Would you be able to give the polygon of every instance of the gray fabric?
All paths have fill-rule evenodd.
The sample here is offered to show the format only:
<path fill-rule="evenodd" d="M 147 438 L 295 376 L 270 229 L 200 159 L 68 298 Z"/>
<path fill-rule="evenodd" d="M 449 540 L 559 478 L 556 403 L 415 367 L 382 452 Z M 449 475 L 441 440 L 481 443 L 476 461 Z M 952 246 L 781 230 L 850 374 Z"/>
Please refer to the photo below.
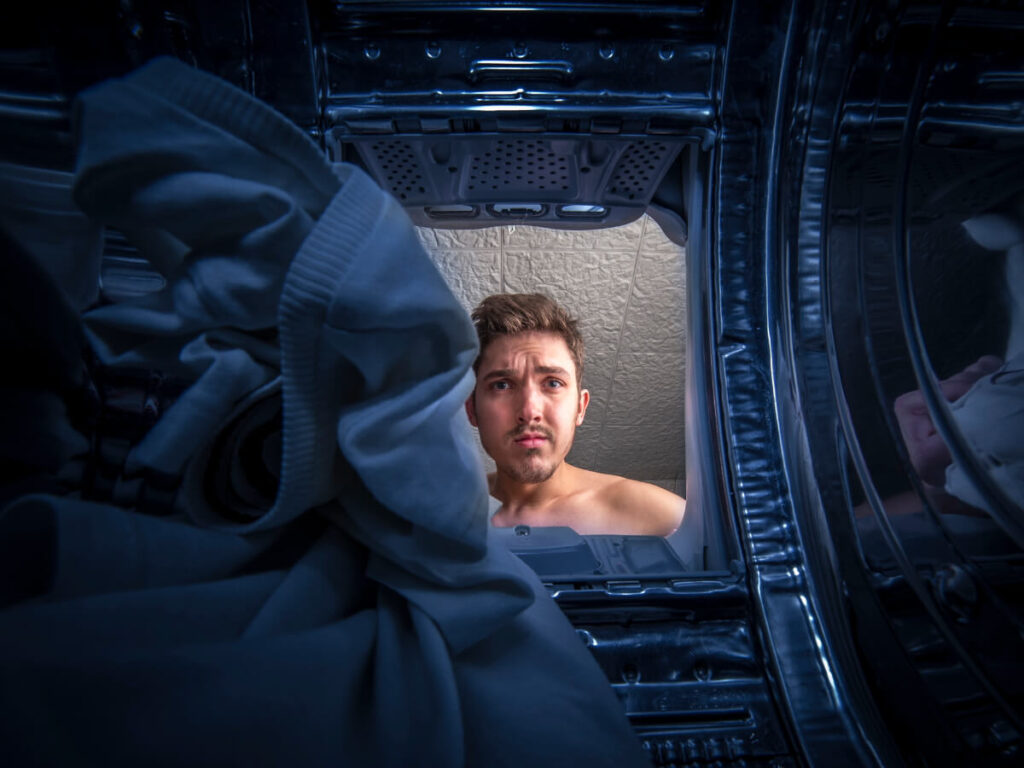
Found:
<path fill-rule="evenodd" d="M 491 539 L 484 476 L 463 415 L 477 343 L 471 324 L 423 251 L 402 209 L 356 169 L 331 169 L 308 139 L 279 115 L 216 79 L 172 61 L 156 61 L 124 80 L 108 83 L 84 95 L 79 107 L 81 142 L 75 197 L 90 215 L 131 232 L 168 284 L 157 294 L 93 311 L 84 318 L 94 344 L 107 365 L 165 367 L 195 383 L 131 454 L 128 471 L 186 472 L 177 514 L 162 520 L 104 504 L 45 495 L 22 496 L 0 515 L 0 539 L 20 582 L 43 585 L 30 597 L 3 584 L 9 607 L 0 614 L 0 741 L 14 763 L 45 765 L 345 765 L 627 766 L 647 763 L 605 677 L 533 573 Z M 265 508 L 226 509 L 210 502 L 206 473 L 222 429 L 246 407 L 276 393 L 278 375 L 284 415 L 280 486 Z M 265 328 L 277 325 L 281 356 L 266 348 Z"/>

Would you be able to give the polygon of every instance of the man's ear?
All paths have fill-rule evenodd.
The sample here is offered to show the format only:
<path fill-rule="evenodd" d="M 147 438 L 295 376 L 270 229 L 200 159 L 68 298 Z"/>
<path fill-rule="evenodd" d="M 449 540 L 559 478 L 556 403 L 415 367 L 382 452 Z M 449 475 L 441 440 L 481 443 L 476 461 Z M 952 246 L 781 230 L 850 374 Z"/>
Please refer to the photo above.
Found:
<path fill-rule="evenodd" d="M 478 427 L 475 410 L 475 389 L 467 399 L 465 403 L 465 408 L 467 415 L 469 421 L 473 427 Z"/>
<path fill-rule="evenodd" d="M 580 394 L 579 407 L 578 414 L 576 420 L 576 427 L 583 423 L 586 410 L 589 404 L 590 398 L 589 390 L 583 389 Z"/>

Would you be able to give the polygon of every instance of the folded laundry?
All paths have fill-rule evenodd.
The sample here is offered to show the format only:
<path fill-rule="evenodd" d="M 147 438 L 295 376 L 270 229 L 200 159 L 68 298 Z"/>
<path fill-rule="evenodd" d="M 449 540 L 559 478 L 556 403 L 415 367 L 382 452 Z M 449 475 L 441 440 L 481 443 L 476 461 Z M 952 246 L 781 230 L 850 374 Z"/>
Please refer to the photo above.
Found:
<path fill-rule="evenodd" d="M 399 765 L 643 765 L 645 758 L 605 677 L 533 573 L 491 538 L 485 478 L 462 413 L 477 345 L 471 324 L 420 245 L 402 209 L 355 167 L 331 166 L 308 137 L 274 111 L 220 80 L 174 61 L 158 59 L 124 79 L 102 84 L 80 96 L 75 200 L 90 217 L 125 232 L 166 282 L 160 291 L 87 310 L 82 319 L 92 350 L 106 368 L 154 368 L 191 383 L 127 455 L 123 471 L 183 478 L 167 517 L 54 493 L 19 496 L 0 513 L 5 607 L 0 619 L 0 739 L 9 764 L 60 765 L 298 764 Z M 241 482 L 229 451 L 258 444 L 258 475 Z M 279 442 L 258 431 L 280 423 Z"/>

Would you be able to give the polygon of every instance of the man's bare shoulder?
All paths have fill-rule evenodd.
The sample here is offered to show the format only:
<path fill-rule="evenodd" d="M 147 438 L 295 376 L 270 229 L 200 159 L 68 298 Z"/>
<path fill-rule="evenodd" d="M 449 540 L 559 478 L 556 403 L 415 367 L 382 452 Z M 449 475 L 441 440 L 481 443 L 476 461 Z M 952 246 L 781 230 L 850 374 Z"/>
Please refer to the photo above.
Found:
<path fill-rule="evenodd" d="M 674 532 L 679 526 L 685 513 L 685 499 L 665 489 L 653 484 L 613 475 L 584 470 L 579 470 L 587 474 L 580 479 L 586 482 L 598 505 L 605 512 L 610 527 L 616 532 L 645 535 L 655 535 L 666 536 Z"/>

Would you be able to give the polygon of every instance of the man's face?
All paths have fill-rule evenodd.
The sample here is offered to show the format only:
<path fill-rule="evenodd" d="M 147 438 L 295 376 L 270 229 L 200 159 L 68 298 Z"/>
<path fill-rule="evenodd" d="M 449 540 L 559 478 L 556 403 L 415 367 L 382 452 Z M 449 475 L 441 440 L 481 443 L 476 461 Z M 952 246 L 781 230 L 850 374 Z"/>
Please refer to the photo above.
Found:
<path fill-rule="evenodd" d="M 565 341 L 557 334 L 546 332 L 525 332 L 520 334 L 501 336 L 489 344 L 481 359 L 474 394 L 466 401 L 466 409 L 471 423 L 478 428 L 484 449 L 494 460 L 499 471 L 522 483 L 539 483 L 548 479 L 562 462 L 572 445 L 575 429 L 583 420 L 590 396 L 586 390 L 579 391 L 574 362 Z"/>

